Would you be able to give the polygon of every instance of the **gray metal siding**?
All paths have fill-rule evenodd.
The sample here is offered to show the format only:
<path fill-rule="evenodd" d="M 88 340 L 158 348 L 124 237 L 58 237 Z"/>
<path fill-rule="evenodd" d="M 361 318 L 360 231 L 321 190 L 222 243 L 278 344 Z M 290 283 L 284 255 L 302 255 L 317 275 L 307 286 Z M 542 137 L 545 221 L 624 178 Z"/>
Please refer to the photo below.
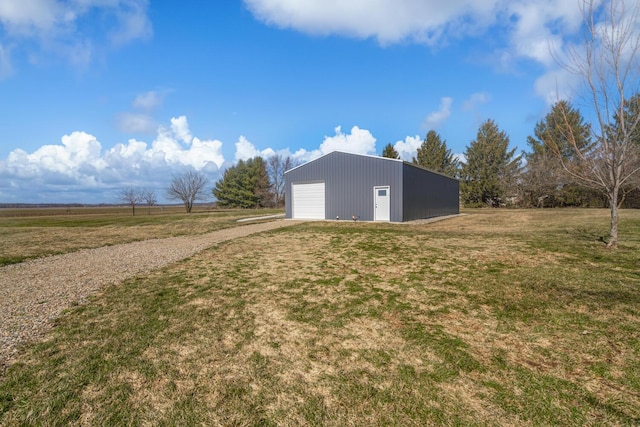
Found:
<path fill-rule="evenodd" d="M 338 152 L 334 152 L 285 172 L 285 218 L 292 218 L 291 187 L 293 183 L 325 182 L 325 219 L 351 219 L 352 215 L 358 216 L 361 220 L 370 221 L 374 220 L 374 196 L 373 187 L 378 186 L 390 186 L 390 221 L 399 222 L 459 213 L 459 181 L 406 163 L 389 159 Z"/>
<path fill-rule="evenodd" d="M 361 220 L 372 221 L 374 213 L 374 186 L 389 186 L 391 199 L 390 220 L 394 222 L 402 222 L 402 163 L 388 159 L 338 152 L 334 152 L 289 171 L 285 174 L 286 192 L 286 218 L 292 218 L 291 204 L 287 202 L 291 199 L 291 184 L 315 181 L 325 181 L 325 219 L 349 219 L 353 216 L 357 216 Z"/>
<path fill-rule="evenodd" d="M 447 215 L 459 214 L 459 181 L 455 179 L 451 178 L 405 163 L 403 166 L 404 195 L 403 200 L 403 221 Z"/>

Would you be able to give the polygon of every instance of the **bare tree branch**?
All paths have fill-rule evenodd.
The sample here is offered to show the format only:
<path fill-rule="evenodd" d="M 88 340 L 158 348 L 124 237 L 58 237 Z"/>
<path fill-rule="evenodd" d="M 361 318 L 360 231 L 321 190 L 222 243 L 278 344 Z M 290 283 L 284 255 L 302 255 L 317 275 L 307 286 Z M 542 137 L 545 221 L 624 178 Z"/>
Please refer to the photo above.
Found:
<path fill-rule="evenodd" d="M 584 46 L 569 50 L 567 63 L 560 65 L 566 70 L 580 77 L 585 85 L 584 93 L 588 95 L 590 109 L 596 119 L 593 144 L 579 147 L 577 135 L 572 133 L 568 115 L 563 115 L 562 123 L 557 124 L 567 129 L 566 136 L 576 155 L 570 159 L 560 157 L 562 166 L 570 175 L 593 187 L 598 188 L 607 195 L 611 213 L 608 247 L 615 247 L 618 242 L 618 208 L 625 184 L 629 183 L 640 171 L 638 159 L 638 144 L 634 142 L 632 135 L 640 124 L 640 113 L 629 114 L 632 101 L 638 93 L 640 78 L 640 36 L 639 25 L 640 3 L 633 1 L 628 9 L 625 0 L 610 0 L 603 3 L 593 0 L 585 0 L 582 5 L 585 33 Z M 552 148 L 558 156 L 558 147 Z"/>
<path fill-rule="evenodd" d="M 203 172 L 197 172 L 193 170 L 189 170 L 181 175 L 174 176 L 169 186 L 166 191 L 166 197 L 171 200 L 181 200 L 185 207 L 187 213 L 190 213 L 196 200 L 205 200 L 206 198 L 204 187 L 209 183 Z"/>
<path fill-rule="evenodd" d="M 135 216 L 135 205 L 143 200 L 141 192 L 139 190 L 132 187 L 128 187 L 121 190 L 119 194 L 119 199 L 126 203 L 130 205 L 132 209 L 132 216 Z"/>
<path fill-rule="evenodd" d="M 141 191 L 141 197 L 142 201 L 146 202 L 148 209 L 148 215 L 152 214 L 151 213 L 151 207 L 156 204 L 157 200 L 156 198 L 155 191 L 151 189 L 145 188 L 144 187 Z"/>
<path fill-rule="evenodd" d="M 270 180 L 273 187 L 274 205 L 277 208 L 282 207 L 285 201 L 284 198 L 285 193 L 284 182 L 284 172 L 296 166 L 296 161 L 290 156 L 285 157 L 279 154 L 275 154 L 267 159 L 267 168 Z"/>

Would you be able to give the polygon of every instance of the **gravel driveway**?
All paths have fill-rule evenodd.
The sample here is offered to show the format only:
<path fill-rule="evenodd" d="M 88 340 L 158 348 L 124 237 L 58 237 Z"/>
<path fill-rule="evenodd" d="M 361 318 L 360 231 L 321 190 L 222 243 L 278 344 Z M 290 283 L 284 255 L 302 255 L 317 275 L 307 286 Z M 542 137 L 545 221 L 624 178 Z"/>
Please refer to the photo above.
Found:
<path fill-rule="evenodd" d="M 278 220 L 270 222 L 250 224 L 217 231 L 202 235 L 156 239 L 84 250 L 32 260 L 0 268 L 0 376 L 14 360 L 21 345 L 42 338 L 51 325 L 51 321 L 57 317 L 74 302 L 84 302 L 88 296 L 109 285 L 119 283 L 127 279 L 162 267 L 190 256 L 217 243 L 295 224 L 293 221 Z"/>

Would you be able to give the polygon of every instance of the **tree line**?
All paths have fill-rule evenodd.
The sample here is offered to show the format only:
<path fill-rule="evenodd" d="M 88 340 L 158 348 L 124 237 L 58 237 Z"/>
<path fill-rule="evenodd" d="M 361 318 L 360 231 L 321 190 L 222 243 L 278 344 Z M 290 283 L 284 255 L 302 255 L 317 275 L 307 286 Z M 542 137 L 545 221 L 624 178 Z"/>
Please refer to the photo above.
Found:
<path fill-rule="evenodd" d="M 598 180 L 598 167 L 606 168 L 598 141 L 599 136 L 594 136 L 591 125 L 585 121 L 579 110 L 564 100 L 556 103 L 545 117 L 536 123 L 533 134 L 527 137 L 528 151 L 516 156 L 516 149 L 509 149 L 509 137 L 491 118 L 481 124 L 474 140 L 469 144 L 464 153 L 464 161 L 457 159 L 440 135 L 434 130 L 429 130 L 411 163 L 459 179 L 461 200 L 466 207 L 499 206 L 530 207 L 609 207 L 611 202 L 609 193 L 611 189 L 603 179 Z M 616 205 L 640 208 L 640 126 L 636 126 L 630 135 L 625 168 L 632 172 L 620 186 Z M 636 94 L 625 103 L 624 117 L 616 115 L 606 134 L 609 139 L 620 139 L 622 123 L 640 117 L 640 95 Z M 390 143 L 383 149 L 382 156 L 399 159 L 399 154 Z"/>
<path fill-rule="evenodd" d="M 174 175 L 165 191 L 166 199 L 180 201 L 184 206 L 187 213 L 191 212 L 195 202 L 209 200 L 212 194 L 216 198 L 218 207 L 235 208 L 280 208 L 284 206 L 285 199 L 284 176 L 285 171 L 298 165 L 292 157 L 276 154 L 266 159 L 259 157 L 238 161 L 237 164 L 226 169 L 222 177 L 209 192 L 209 180 L 204 172 L 189 169 L 180 174 Z M 146 203 L 149 214 L 151 208 L 157 201 L 155 191 L 145 188 L 128 187 L 121 190 L 119 194 L 119 199 L 131 206 L 134 217 L 136 205 Z"/>

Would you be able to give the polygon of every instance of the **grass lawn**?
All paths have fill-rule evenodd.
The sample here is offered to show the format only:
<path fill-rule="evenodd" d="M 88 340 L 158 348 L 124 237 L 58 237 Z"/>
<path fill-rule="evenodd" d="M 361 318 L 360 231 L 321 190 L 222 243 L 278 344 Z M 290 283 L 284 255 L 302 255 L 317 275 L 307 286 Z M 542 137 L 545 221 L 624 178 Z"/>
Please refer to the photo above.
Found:
<path fill-rule="evenodd" d="M 470 210 L 465 216 L 430 224 L 393 224 L 311 222 L 224 243 L 155 273 L 113 287 L 65 313 L 44 342 L 26 348 L 23 357 L 0 378 L 0 425 L 381 425 L 640 425 L 640 211 L 623 210 L 619 250 L 607 250 L 599 240 L 608 233 L 608 212 L 603 210 Z"/>
<path fill-rule="evenodd" d="M 85 248 L 90 248 L 155 238 L 200 234 L 228 227 L 235 227 L 239 218 L 282 213 L 282 210 L 265 209 L 255 210 L 206 210 L 197 206 L 192 213 L 187 214 L 182 207 L 153 207 L 149 216 L 147 208 L 137 207 L 135 216 L 131 216 L 131 208 L 105 207 L 94 207 L 82 208 L 76 207 L 68 211 L 62 208 L 0 209 L 0 266 L 21 262 L 27 259 L 70 252 Z"/>

